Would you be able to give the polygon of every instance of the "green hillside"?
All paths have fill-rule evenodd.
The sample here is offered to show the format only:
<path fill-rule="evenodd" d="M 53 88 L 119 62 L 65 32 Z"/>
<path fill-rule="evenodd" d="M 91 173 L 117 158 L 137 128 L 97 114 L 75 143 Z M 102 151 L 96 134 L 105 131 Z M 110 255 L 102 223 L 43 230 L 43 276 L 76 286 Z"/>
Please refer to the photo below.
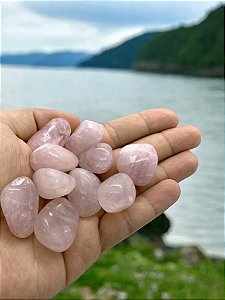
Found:
<path fill-rule="evenodd" d="M 217 9 L 209 13 L 206 19 L 197 25 L 189 27 L 181 27 L 177 29 L 165 32 L 158 35 L 151 41 L 139 49 L 137 56 L 133 65 L 133 68 L 152 71 L 178 72 L 186 72 L 195 73 L 201 75 L 208 75 L 207 73 L 211 73 L 210 75 L 221 76 L 223 75 L 224 57 L 224 6 L 222 6 Z"/>
<path fill-rule="evenodd" d="M 87 60 L 80 64 L 81 67 L 87 67 L 108 68 L 121 68 L 126 69 L 131 67 L 132 63 L 133 63 L 137 53 L 137 50 L 142 46 L 148 41 L 152 39 L 156 34 L 157 33 L 146 33 L 142 35 L 127 41 L 124 43 L 118 46 L 111 49 L 105 51 Z"/>

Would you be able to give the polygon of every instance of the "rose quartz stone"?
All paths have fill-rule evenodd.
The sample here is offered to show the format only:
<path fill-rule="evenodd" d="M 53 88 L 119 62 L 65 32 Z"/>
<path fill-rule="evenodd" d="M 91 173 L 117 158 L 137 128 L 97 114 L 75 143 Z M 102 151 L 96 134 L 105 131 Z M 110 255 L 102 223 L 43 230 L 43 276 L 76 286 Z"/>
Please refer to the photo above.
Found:
<path fill-rule="evenodd" d="M 58 198 L 48 203 L 39 213 L 34 226 L 34 232 L 37 238 L 41 244 L 50 249 L 56 252 L 62 252 L 66 250 L 71 246 L 75 239 L 78 227 L 79 222 L 79 218 L 78 214 L 76 210 L 69 201 L 64 198 Z"/>
<path fill-rule="evenodd" d="M 74 190 L 68 195 L 68 198 L 73 204 L 78 211 L 79 215 L 82 217 L 87 217 L 91 216 L 95 214 L 101 209 L 100 205 L 98 201 L 98 190 L 100 186 L 101 183 L 98 177 L 89 171 L 80 168 L 76 168 L 70 172 L 70 175 L 74 177 L 76 182 L 76 186 Z"/>
<path fill-rule="evenodd" d="M 105 173 L 107 171 L 111 168 L 113 160 L 113 151 L 111 146 L 107 144 L 103 143 L 100 143 L 90 148 L 85 152 L 81 153 L 79 156 L 79 166 L 94 173 L 99 174 Z"/>
<path fill-rule="evenodd" d="M 17 237 L 21 238 L 25 238 L 29 236 L 33 233 L 34 227 L 34 223 L 38 213 L 39 201 L 39 196 L 36 188 L 34 184 L 30 178 L 23 176 L 14 180 L 10 183 L 2 190 L 0 198 L 2 210 L 4 214 L 9 227 L 12 233 Z"/>
<path fill-rule="evenodd" d="M 131 145 L 124 146 L 120 152 L 119 157 L 117 161 L 117 168 L 119 172 L 125 173 L 130 176 L 136 186 L 144 186 L 148 184 L 151 180 L 155 174 L 158 162 L 158 157 L 155 149 L 152 145 L 146 144 L 131 144 Z"/>
<path fill-rule="evenodd" d="M 99 202 L 102 208 L 107 212 L 112 213 L 119 212 L 127 208 L 132 205 L 135 200 L 136 196 L 136 190 L 133 182 L 129 176 L 123 173 L 119 173 L 117 174 L 112 176 L 103 182 L 102 182 L 98 191 L 98 196 Z"/>
<path fill-rule="evenodd" d="M 64 146 L 65 144 L 68 140 L 71 133 L 71 128 L 69 123 L 65 120 L 61 118 L 54 118 L 42 128 L 37 132 L 29 139 L 28 144 L 32 150 L 33 151 L 38 148 L 42 145 L 47 143 L 56 144 L 61 145 L 59 146 Z"/>
<path fill-rule="evenodd" d="M 33 180 L 40 196 L 45 199 L 52 199 L 60 197 L 69 194 L 74 188 L 76 183 L 74 178 L 71 176 L 67 174 L 57 170 L 49 168 L 41 168 L 36 171 L 33 176 Z"/>
<path fill-rule="evenodd" d="M 75 154 L 74 154 L 66 149 L 58 145 L 52 144 L 44 144 L 38 148 L 31 154 L 30 159 L 30 165 L 34 171 L 35 171 L 41 168 L 51 168 L 65 172 L 67 172 L 77 167 L 78 163 L 78 159 Z"/>
<path fill-rule="evenodd" d="M 102 140 L 103 136 L 103 127 L 102 125 L 92 121 L 86 120 L 80 124 L 80 125 L 73 133 L 70 137 L 68 142 L 66 143 L 65 147 L 69 150 L 78 155 L 93 146 L 98 144 Z"/>

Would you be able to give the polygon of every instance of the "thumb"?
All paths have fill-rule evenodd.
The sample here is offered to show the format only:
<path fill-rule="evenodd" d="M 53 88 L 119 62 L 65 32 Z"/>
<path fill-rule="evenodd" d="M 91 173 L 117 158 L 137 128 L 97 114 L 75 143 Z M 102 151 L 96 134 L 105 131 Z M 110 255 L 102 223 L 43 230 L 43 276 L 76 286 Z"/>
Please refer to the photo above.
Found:
<path fill-rule="evenodd" d="M 55 118 L 62 118 L 68 121 L 70 125 L 73 132 L 80 122 L 79 119 L 71 114 L 62 111 L 46 109 L 27 109 L 23 110 L 10 110 L 12 111 L 2 110 L 0 112 L 0 121 L 4 123 L 9 126 L 14 133 L 22 140 L 26 141 L 36 132 L 40 129 L 52 119 Z"/>

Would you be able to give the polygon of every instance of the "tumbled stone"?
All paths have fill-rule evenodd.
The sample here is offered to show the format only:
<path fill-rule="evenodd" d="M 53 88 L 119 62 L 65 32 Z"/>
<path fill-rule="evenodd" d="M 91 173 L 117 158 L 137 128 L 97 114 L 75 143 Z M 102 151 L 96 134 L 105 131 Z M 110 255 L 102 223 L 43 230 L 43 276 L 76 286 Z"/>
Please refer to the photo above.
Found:
<path fill-rule="evenodd" d="M 33 151 L 38 148 L 42 145 L 48 143 L 53 144 L 57 144 L 63 147 L 68 140 L 71 133 L 71 128 L 69 123 L 65 120 L 61 118 L 54 118 L 42 128 L 37 132 L 29 139 L 28 144 L 32 150 Z"/>
<path fill-rule="evenodd" d="M 44 144 L 38 148 L 31 154 L 30 159 L 30 165 L 34 171 L 35 171 L 41 168 L 52 168 L 60 171 L 67 172 L 77 167 L 78 163 L 78 159 L 75 154 L 74 154 L 66 149 L 58 145 L 52 144 Z"/>
<path fill-rule="evenodd" d="M 30 178 L 23 176 L 14 180 L 6 186 L 2 191 L 0 196 L 1 206 L 6 220 L 10 230 L 17 237 L 21 238 L 25 238 L 29 236 L 33 233 L 34 227 L 34 223 L 38 213 L 39 201 L 39 196 L 36 188 L 34 184 Z"/>
<path fill-rule="evenodd" d="M 68 141 L 65 146 L 68 150 L 72 151 L 74 154 L 78 155 L 93 146 L 98 144 L 102 140 L 103 136 L 103 127 L 102 125 L 92 121 L 86 120 L 80 124 L 80 125 L 73 133 L 70 137 Z"/>
<path fill-rule="evenodd" d="M 76 183 L 74 178 L 71 176 L 67 174 L 57 170 L 49 168 L 41 168 L 36 171 L 33 175 L 33 180 L 40 196 L 45 199 L 52 199 L 60 197 L 69 194 L 74 188 Z"/>
<path fill-rule="evenodd" d="M 79 156 L 79 166 L 94 173 L 99 174 L 105 173 L 107 171 L 111 168 L 113 160 L 113 151 L 111 146 L 105 143 L 100 143 L 90 148 L 85 152 L 81 153 Z"/>
<path fill-rule="evenodd" d="M 143 186 L 149 184 L 154 175 L 155 174 L 158 162 L 158 158 L 157 153 L 155 149 L 152 145 L 146 144 L 132 144 L 130 145 L 124 146 L 120 152 L 119 157 L 117 161 L 117 168 L 119 172 L 125 173 L 130 176 L 136 186 Z"/>
<path fill-rule="evenodd" d="M 136 190 L 133 182 L 129 176 L 123 173 L 118 173 L 114 175 L 113 175 L 103 182 L 102 182 L 98 191 L 98 199 L 101 206 L 106 212 L 112 213 L 119 212 L 127 208 L 131 205 L 132 205 L 135 200 L 136 196 Z"/>
<path fill-rule="evenodd" d="M 71 201 L 78 211 L 79 215 L 82 217 L 88 217 L 93 215 L 97 213 L 101 208 L 98 199 L 98 190 L 101 183 L 98 177 L 89 171 L 80 168 L 76 168 L 70 172 L 70 175 L 74 177 L 76 181 L 76 185 L 72 192 L 68 195 L 68 199 Z"/>
<path fill-rule="evenodd" d="M 67 199 L 63 198 L 58 198 L 50 202 L 41 210 L 36 219 L 34 227 L 34 231 L 35 235 L 41 244 L 50 249 L 56 252 L 62 252 L 66 250 L 71 246 L 75 239 L 78 227 L 79 221 L 79 216 L 76 210 L 73 206 Z"/>

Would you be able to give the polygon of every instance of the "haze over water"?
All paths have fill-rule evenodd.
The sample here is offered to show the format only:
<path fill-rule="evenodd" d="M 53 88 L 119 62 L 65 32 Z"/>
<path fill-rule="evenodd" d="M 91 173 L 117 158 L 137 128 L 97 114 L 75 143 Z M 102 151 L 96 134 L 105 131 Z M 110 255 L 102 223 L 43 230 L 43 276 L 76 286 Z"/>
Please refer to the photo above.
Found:
<path fill-rule="evenodd" d="M 165 238 L 168 244 L 175 245 L 192 244 L 200 247 L 209 255 L 224 256 L 224 140 L 224 79 L 215 79 L 197 78 L 184 76 L 138 73 L 127 71 L 123 71 L 76 69 L 46 69 L 2 67 L 2 76 L 1 99 L 3 109 L 15 109 L 33 107 L 53 108 L 67 111 L 76 115 L 82 120 L 87 119 L 103 122 L 128 114 L 151 108 L 167 107 L 176 111 L 180 118 L 180 124 L 192 124 L 199 127 L 203 135 L 202 145 L 195 152 L 199 158 L 200 167 L 197 173 L 181 184 L 182 194 L 180 200 L 166 212 L 172 221 L 172 228 Z"/>

